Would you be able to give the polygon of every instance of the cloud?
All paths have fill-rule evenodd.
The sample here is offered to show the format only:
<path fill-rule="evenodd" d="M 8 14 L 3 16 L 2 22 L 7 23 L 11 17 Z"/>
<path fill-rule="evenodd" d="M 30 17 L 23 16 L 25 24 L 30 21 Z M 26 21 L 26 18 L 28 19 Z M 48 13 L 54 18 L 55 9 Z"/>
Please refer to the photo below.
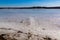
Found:
<path fill-rule="evenodd" d="M 45 4 L 45 6 L 60 6 L 60 1 L 56 1 L 52 2 Z"/>

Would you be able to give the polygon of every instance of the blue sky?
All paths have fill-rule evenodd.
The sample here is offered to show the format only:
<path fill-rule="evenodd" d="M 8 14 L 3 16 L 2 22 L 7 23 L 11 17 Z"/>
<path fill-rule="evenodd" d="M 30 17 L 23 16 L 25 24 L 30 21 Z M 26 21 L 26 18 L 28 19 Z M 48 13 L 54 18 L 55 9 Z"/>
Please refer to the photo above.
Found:
<path fill-rule="evenodd" d="M 0 6 L 15 6 L 19 7 L 20 6 L 60 6 L 60 0 L 0 0 Z"/>

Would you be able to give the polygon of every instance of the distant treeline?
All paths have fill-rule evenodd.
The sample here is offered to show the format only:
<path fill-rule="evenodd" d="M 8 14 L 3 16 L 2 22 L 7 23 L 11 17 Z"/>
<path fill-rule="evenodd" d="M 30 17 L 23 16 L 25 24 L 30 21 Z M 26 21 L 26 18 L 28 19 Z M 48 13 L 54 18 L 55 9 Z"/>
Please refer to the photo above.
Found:
<path fill-rule="evenodd" d="M 60 9 L 60 7 L 0 7 L 0 9 Z"/>

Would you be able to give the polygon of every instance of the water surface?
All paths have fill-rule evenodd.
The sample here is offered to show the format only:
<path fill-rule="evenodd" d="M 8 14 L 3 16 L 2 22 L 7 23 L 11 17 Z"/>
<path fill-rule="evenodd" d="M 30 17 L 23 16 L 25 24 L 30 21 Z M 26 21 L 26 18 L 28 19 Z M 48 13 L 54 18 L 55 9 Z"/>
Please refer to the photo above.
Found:
<path fill-rule="evenodd" d="M 44 19 L 50 19 L 48 20 L 52 19 L 50 20 L 55 19 L 53 20 L 59 19 L 60 21 L 60 9 L 0 9 L 0 20 L 3 19 L 18 19 L 18 20 L 22 18 L 35 17 L 39 19 L 43 18 Z"/>

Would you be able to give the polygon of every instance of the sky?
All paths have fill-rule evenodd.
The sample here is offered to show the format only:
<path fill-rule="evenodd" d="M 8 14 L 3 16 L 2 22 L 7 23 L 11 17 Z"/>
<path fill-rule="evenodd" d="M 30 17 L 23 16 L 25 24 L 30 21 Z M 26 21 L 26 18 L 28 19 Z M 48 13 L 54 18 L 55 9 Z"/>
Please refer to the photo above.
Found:
<path fill-rule="evenodd" d="M 31 6 L 60 6 L 60 0 L 0 0 L 0 6 L 4 7 L 5 6 L 11 7 L 10 6 L 14 7 L 14 6 L 18 7 Z"/>

